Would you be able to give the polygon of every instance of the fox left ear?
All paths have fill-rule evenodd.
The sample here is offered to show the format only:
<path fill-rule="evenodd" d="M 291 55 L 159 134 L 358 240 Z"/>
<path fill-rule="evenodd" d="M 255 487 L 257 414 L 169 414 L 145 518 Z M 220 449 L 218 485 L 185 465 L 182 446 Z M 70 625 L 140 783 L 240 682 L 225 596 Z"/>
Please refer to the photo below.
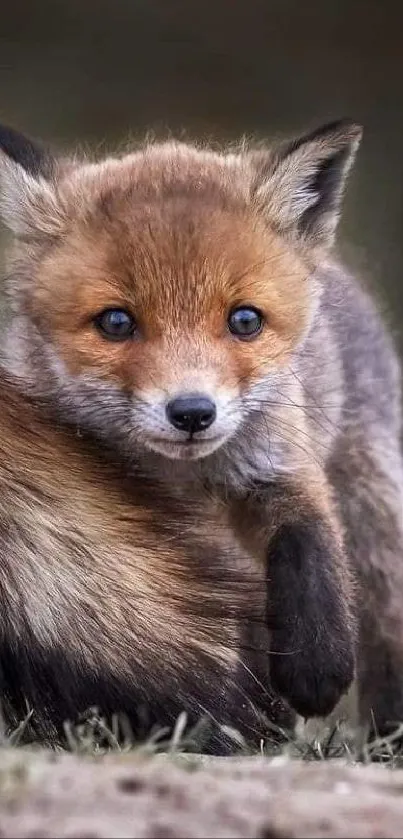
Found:
<path fill-rule="evenodd" d="M 254 171 L 253 190 L 254 200 L 263 207 L 268 219 L 279 231 L 294 234 L 312 246 L 330 247 L 333 242 L 338 222 L 346 179 L 352 165 L 362 137 L 362 127 L 353 122 L 343 120 L 325 125 L 317 130 L 298 139 L 282 144 L 272 152 L 252 152 L 252 166 Z"/>
<path fill-rule="evenodd" d="M 0 125 L 0 217 L 13 233 L 18 237 L 31 237 L 56 236 L 60 231 L 64 223 L 63 214 L 57 198 L 57 167 L 56 160 L 43 146 L 10 127 Z"/>

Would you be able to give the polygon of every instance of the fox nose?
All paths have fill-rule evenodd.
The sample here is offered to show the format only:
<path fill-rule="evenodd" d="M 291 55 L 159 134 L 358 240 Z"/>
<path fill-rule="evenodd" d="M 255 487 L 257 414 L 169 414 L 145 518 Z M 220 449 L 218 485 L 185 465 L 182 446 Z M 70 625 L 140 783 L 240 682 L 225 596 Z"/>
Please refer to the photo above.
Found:
<path fill-rule="evenodd" d="M 212 425 L 216 417 L 216 407 L 213 401 L 207 397 L 196 394 L 174 398 L 167 404 L 166 409 L 167 416 L 169 421 L 176 429 L 190 433 L 195 433 L 205 430 Z"/>

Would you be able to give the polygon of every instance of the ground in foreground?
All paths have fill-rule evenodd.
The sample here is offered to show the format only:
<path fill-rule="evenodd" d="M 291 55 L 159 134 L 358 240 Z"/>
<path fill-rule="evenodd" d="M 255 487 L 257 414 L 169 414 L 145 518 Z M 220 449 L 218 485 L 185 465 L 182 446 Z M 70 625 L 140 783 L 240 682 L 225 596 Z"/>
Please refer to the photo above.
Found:
<path fill-rule="evenodd" d="M 203 761 L 197 758 L 148 757 L 132 753 L 90 757 L 4 747 L 0 752 L 0 836 L 19 837 L 76 837 L 82 839 L 109 837 L 247 837 L 271 838 L 285 837 L 403 837 L 403 771 L 377 766 L 348 766 L 342 761 L 308 762 L 279 757 L 272 759 L 259 757 Z"/>

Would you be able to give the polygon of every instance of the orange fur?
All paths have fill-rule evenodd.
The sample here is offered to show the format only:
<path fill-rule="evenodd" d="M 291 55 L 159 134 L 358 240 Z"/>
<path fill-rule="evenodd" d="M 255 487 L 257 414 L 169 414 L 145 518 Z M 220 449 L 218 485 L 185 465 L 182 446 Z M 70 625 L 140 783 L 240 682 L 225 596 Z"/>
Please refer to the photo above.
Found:
<path fill-rule="evenodd" d="M 42 260 L 30 301 L 32 316 L 39 321 L 44 320 L 67 367 L 72 373 L 95 372 L 129 390 L 179 390 L 184 373 L 189 366 L 205 369 L 217 388 L 221 386 L 235 390 L 285 362 L 307 325 L 310 290 L 306 282 L 308 268 L 276 233 L 268 231 L 252 207 L 222 206 L 216 195 L 198 195 L 197 171 L 192 172 L 197 185 L 187 184 L 185 196 L 181 194 L 175 181 L 165 201 L 158 201 L 159 190 L 163 192 L 163 166 L 154 187 L 152 213 L 146 203 L 129 201 L 130 191 L 138 176 L 133 164 L 122 163 L 117 197 L 109 197 L 107 211 L 102 190 L 102 174 L 95 170 L 99 182 L 96 196 L 89 192 L 85 214 L 85 226 L 74 217 L 74 205 L 69 211 L 72 217 L 71 227 L 63 238 L 53 246 Z M 129 344 L 110 344 L 94 330 L 92 319 L 99 311 L 110 306 L 123 306 L 134 315 L 139 327 L 137 338 Z M 266 324 L 262 334 L 253 344 L 234 340 L 226 327 L 226 317 L 231 307 L 252 303 L 264 313 Z M 174 149 L 171 158 L 179 173 L 182 160 Z M 151 179 L 153 171 L 144 167 L 143 177 Z M 127 181 L 123 198 L 120 192 Z"/>

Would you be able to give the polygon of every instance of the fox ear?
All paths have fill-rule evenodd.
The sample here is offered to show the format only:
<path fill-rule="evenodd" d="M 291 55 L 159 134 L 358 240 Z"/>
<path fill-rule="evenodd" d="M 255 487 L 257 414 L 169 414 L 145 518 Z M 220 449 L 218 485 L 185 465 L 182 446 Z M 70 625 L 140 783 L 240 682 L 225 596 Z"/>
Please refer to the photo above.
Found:
<path fill-rule="evenodd" d="M 252 155 L 252 166 L 254 171 L 253 194 L 256 201 L 263 206 L 270 221 L 278 229 L 298 236 L 313 246 L 318 245 L 328 247 L 332 245 L 337 227 L 346 179 L 352 165 L 362 137 L 362 127 L 350 121 L 344 120 L 325 125 L 313 132 L 293 141 L 282 144 L 272 152 L 257 152 Z"/>
<path fill-rule="evenodd" d="M 56 162 L 52 155 L 43 147 L 10 127 L 0 125 L 0 216 L 6 225 L 17 237 L 55 236 L 60 230 L 62 219 L 61 209 L 58 204 L 56 184 Z"/>

